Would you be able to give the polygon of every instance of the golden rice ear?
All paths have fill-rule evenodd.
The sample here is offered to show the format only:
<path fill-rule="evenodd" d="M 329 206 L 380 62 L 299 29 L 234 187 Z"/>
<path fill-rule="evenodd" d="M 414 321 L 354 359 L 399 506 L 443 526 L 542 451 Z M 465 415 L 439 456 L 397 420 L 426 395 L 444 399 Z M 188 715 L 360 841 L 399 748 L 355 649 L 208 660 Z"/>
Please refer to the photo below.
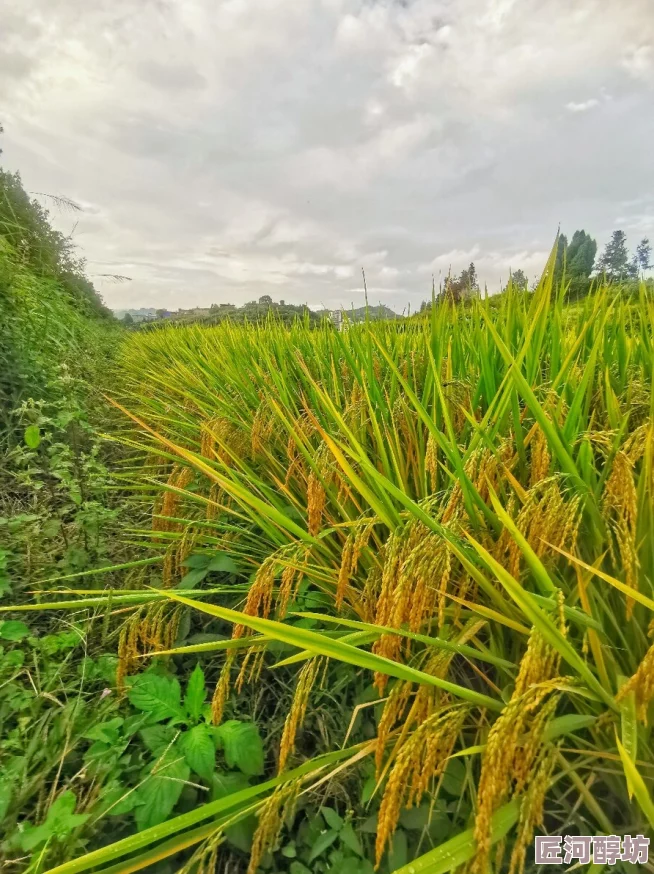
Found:
<path fill-rule="evenodd" d="M 511 791 L 520 792 L 532 777 L 535 762 L 541 747 L 545 725 L 554 714 L 559 698 L 557 691 L 560 655 L 534 627 L 530 636 L 527 650 L 522 658 L 514 690 L 508 704 L 491 728 L 484 753 L 478 787 L 478 807 L 474 829 L 477 853 L 472 865 L 472 874 L 486 874 L 491 843 L 490 838 L 492 817 Z"/>
<path fill-rule="evenodd" d="M 425 456 L 425 469 L 430 478 L 431 493 L 436 492 L 438 487 L 438 449 L 437 444 L 431 432 L 430 431 L 427 441 Z"/>
<path fill-rule="evenodd" d="M 177 575 L 182 576 L 183 572 L 182 564 L 189 556 L 193 550 L 198 538 L 198 530 L 190 524 L 187 525 L 175 551 L 175 571 Z"/>
<path fill-rule="evenodd" d="M 530 482 L 532 487 L 548 476 L 552 460 L 549 450 L 547 439 L 539 425 L 536 425 L 534 429 L 531 444 L 531 459 Z"/>
<path fill-rule="evenodd" d="M 175 464 L 165 484 L 170 488 L 165 491 L 158 512 L 153 516 L 152 525 L 153 531 L 176 531 L 181 529 L 175 519 L 181 499 L 179 492 L 174 490 L 184 490 L 193 480 L 195 473 L 192 468 Z"/>
<path fill-rule="evenodd" d="M 395 756 L 394 763 L 390 771 L 379 810 L 376 845 L 376 868 L 381 864 L 384 852 L 396 829 L 401 810 L 419 804 L 430 783 L 443 772 L 468 712 L 464 705 L 436 712 L 405 738 Z"/>
<path fill-rule="evenodd" d="M 276 788 L 273 793 L 264 803 L 258 814 L 258 824 L 253 837 L 250 857 L 247 874 L 255 874 L 260 862 L 267 850 L 274 846 L 278 839 L 285 820 L 290 820 L 294 811 L 300 787 L 300 780 L 295 780 L 291 782 Z"/>
<path fill-rule="evenodd" d="M 252 456 L 255 457 L 260 454 L 264 453 L 271 443 L 275 428 L 275 417 L 274 413 L 270 408 L 264 391 L 259 392 L 260 402 L 255 414 L 252 424 L 250 434 L 250 448 Z"/>
<path fill-rule="evenodd" d="M 317 657 L 311 659 L 304 665 L 299 674 L 290 711 L 286 716 L 280 746 L 278 772 L 282 773 L 286 766 L 289 755 L 293 752 L 296 738 L 297 732 L 303 725 L 311 691 L 324 661 L 323 657 Z"/>
<path fill-rule="evenodd" d="M 176 564 L 176 545 L 173 543 L 168 546 L 164 555 L 164 558 L 162 570 L 162 580 L 164 589 L 172 587 L 174 580 L 174 576 Z"/>
<path fill-rule="evenodd" d="M 221 846 L 225 841 L 225 836 L 221 828 L 217 828 L 215 832 L 201 844 L 199 848 L 194 852 L 184 866 L 179 869 L 177 874 L 213 874 L 217 871 L 218 859 L 218 853 Z"/>
<path fill-rule="evenodd" d="M 526 792 L 523 796 L 521 801 L 517 833 L 510 860 L 509 874 L 524 874 L 525 863 L 527 850 L 532 844 L 535 827 L 543 825 L 543 818 L 544 804 L 550 782 L 551 775 L 559 751 L 557 745 L 550 745 L 544 748 L 540 754 Z"/>
<path fill-rule="evenodd" d="M 225 497 L 223 490 L 218 484 L 213 483 L 209 490 L 208 501 L 206 505 L 205 515 L 206 521 L 211 521 L 215 520 L 224 501 Z"/>
<path fill-rule="evenodd" d="M 638 580 L 639 560 L 636 542 L 638 518 L 638 497 L 633 474 L 633 463 L 626 451 L 618 451 L 614 457 L 610 474 L 605 483 L 602 501 L 602 514 L 617 544 L 620 561 L 618 562 L 612 538 L 609 543 L 614 565 L 621 565 L 624 571 L 624 582 L 629 588 L 638 589 Z M 634 600 L 628 597 L 626 601 L 626 616 L 629 620 L 633 612 Z"/>
<path fill-rule="evenodd" d="M 228 650 L 212 697 L 211 708 L 212 721 L 214 725 L 219 725 L 222 721 L 225 706 L 231 687 L 231 671 L 235 660 L 236 650 Z"/>
<path fill-rule="evenodd" d="M 248 648 L 242 663 L 240 671 L 235 684 L 235 690 L 240 695 L 246 682 L 251 683 L 257 681 L 260 677 L 264 662 L 266 646 L 254 646 Z"/>
<path fill-rule="evenodd" d="M 277 564 L 277 559 L 275 555 L 267 557 L 259 568 L 249 588 L 245 606 L 242 611 L 249 616 L 261 616 L 268 619 L 272 608 L 272 602 Z M 233 638 L 241 637 L 245 629 L 243 625 L 235 625 L 233 631 Z"/>
<path fill-rule="evenodd" d="M 616 696 L 616 702 L 623 702 L 633 691 L 635 698 L 637 717 L 646 726 L 648 706 L 654 697 L 654 643 L 648 650 L 636 671 L 622 686 Z"/>
<path fill-rule="evenodd" d="M 413 683 L 407 682 L 396 682 L 387 698 L 378 724 L 375 754 L 376 776 L 380 779 L 384 754 L 389 736 L 392 729 L 403 717 L 413 689 Z"/>
<path fill-rule="evenodd" d="M 315 472 L 312 469 L 309 474 L 307 485 L 307 506 L 308 528 L 309 534 L 315 536 L 320 533 L 323 513 L 326 503 L 326 493 L 321 481 Z"/>
<path fill-rule="evenodd" d="M 352 569 L 354 546 L 354 538 L 351 533 L 346 540 L 342 551 L 341 562 L 337 584 L 335 602 L 335 607 L 337 611 L 341 610 L 343 602 L 350 580 Z"/>

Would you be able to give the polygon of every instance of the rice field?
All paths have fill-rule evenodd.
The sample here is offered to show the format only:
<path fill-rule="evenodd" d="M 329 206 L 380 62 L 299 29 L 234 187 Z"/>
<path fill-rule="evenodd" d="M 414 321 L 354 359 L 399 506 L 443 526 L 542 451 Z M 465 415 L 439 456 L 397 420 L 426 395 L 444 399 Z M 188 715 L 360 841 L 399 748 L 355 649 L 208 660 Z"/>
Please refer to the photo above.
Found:
<path fill-rule="evenodd" d="M 643 288 L 636 299 L 604 285 L 572 308 L 552 282 L 553 258 L 534 294 L 508 292 L 497 301 L 473 300 L 464 306 L 436 305 L 426 318 L 351 326 L 339 332 L 330 325 L 192 326 L 131 334 L 122 348 L 113 400 L 123 413 L 123 428 L 111 435 L 135 450 L 121 477 L 152 512 L 152 528 L 130 534 L 161 571 L 159 582 L 122 619 L 119 678 L 134 674 L 148 654 L 165 652 L 175 658 L 194 653 L 215 680 L 210 714 L 215 725 L 282 670 L 292 683 L 274 739 L 276 754 L 263 782 L 202 806 L 55 870 L 136 871 L 185 847 L 194 852 L 185 870 L 211 871 L 225 830 L 249 815 L 257 818 L 247 874 L 263 870 L 294 806 L 341 781 L 350 786 L 368 775 L 360 806 L 375 813 L 372 864 L 403 873 L 532 871 L 533 834 L 646 834 L 654 824 L 652 741 L 647 712 L 654 693 L 652 626 L 654 563 L 654 303 Z M 394 869 L 388 859 L 407 809 L 438 811 L 453 761 L 459 770 L 457 829 L 442 840 L 428 827 Z M 325 735 L 331 745 L 307 744 L 304 733 L 319 698 L 337 676 L 342 707 Z M 175 647 L 179 624 L 187 614 L 224 623 L 230 639 Z M 200 555 L 235 573 L 215 584 L 189 578 Z"/>

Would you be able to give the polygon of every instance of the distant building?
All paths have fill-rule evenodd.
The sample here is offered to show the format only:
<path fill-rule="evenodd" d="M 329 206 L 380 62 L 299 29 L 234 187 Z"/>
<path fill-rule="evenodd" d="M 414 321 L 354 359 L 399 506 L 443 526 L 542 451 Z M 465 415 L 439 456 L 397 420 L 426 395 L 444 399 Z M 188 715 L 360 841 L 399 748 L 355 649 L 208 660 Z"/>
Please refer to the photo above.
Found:
<path fill-rule="evenodd" d="M 334 310 L 330 312 L 330 318 L 335 327 L 339 330 L 342 330 L 343 326 L 343 310 Z"/>

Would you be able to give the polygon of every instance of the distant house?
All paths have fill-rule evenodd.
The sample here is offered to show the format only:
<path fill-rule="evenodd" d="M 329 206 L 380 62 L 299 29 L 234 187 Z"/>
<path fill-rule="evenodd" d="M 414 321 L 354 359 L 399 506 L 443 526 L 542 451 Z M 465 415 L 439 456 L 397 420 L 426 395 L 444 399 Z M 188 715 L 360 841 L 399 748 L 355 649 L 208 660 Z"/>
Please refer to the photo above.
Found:
<path fill-rule="evenodd" d="M 339 330 L 342 330 L 343 326 L 343 310 L 334 310 L 329 312 L 330 318 L 335 327 Z"/>

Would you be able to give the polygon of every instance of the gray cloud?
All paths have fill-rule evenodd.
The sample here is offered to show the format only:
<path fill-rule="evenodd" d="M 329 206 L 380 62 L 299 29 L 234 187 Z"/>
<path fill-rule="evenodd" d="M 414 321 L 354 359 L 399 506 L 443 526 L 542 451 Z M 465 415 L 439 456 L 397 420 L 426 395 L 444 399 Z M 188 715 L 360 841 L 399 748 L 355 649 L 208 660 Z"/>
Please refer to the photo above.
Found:
<path fill-rule="evenodd" d="M 132 283 L 98 285 L 110 306 L 184 306 L 248 300 L 266 292 L 285 300 L 333 307 L 361 302 L 361 267 L 365 268 L 370 295 L 400 310 L 428 296 L 432 277 L 462 269 L 472 258 L 491 289 L 519 266 L 532 276 L 540 269 L 559 225 L 568 232 L 583 226 L 603 243 L 618 222 L 634 245 L 645 233 L 654 236 L 653 170 L 650 155 L 654 121 L 654 21 L 649 0 L 624 0 L 621 4 L 590 0 L 350 0 L 226 0 L 219 4 L 206 0 L 32 0 L 27 11 L 21 0 L 5 0 L 0 78 L 5 164 L 20 171 L 29 190 L 66 194 L 85 205 L 75 235 L 92 273 L 130 275 Z M 69 232 L 70 217 L 55 215 L 55 221 Z"/>

